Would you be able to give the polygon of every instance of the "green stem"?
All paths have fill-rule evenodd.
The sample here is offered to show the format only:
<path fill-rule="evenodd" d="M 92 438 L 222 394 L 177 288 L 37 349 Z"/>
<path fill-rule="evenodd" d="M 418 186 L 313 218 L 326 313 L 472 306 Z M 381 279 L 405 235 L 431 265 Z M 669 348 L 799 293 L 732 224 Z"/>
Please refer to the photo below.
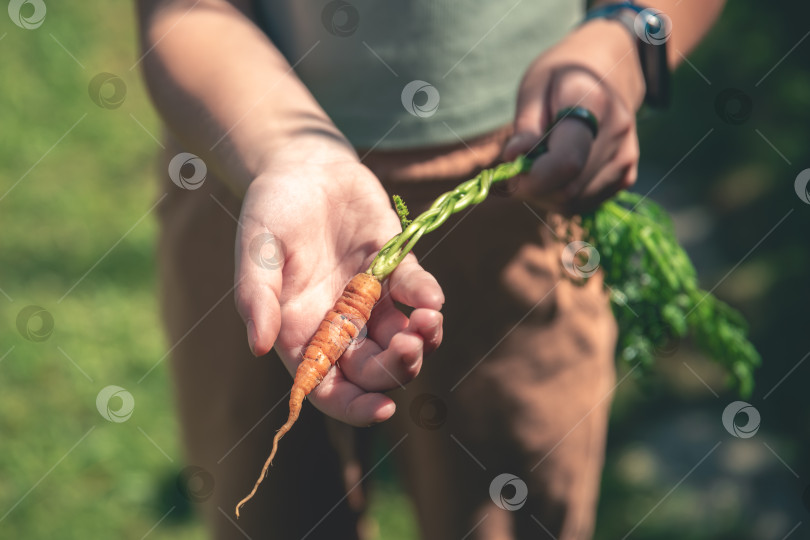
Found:
<path fill-rule="evenodd" d="M 389 276 L 413 248 L 417 241 L 426 233 L 431 232 L 440 226 L 452 215 L 472 205 L 479 204 L 487 197 L 491 184 L 512 178 L 522 173 L 528 172 L 534 160 L 522 155 L 513 161 L 501 164 L 491 169 L 483 170 L 475 177 L 462 183 L 454 189 L 439 196 L 429 209 L 421 214 L 405 227 L 403 231 L 387 242 L 374 259 L 367 271 L 381 281 Z"/>

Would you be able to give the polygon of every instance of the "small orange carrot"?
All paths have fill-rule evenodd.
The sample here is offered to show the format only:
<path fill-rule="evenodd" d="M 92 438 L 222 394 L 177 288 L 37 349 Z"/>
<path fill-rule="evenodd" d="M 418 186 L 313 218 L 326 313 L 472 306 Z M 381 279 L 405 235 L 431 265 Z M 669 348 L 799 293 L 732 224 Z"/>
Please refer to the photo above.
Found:
<path fill-rule="evenodd" d="M 236 505 L 236 516 L 239 517 L 239 509 L 254 496 L 259 486 L 265 477 L 278 448 L 278 442 L 291 428 L 298 418 L 305 398 L 322 380 L 366 324 L 374 307 L 381 295 L 381 281 L 371 273 L 359 273 L 352 278 L 333 307 L 324 318 L 315 334 L 305 349 L 302 362 L 298 366 L 290 395 L 288 420 L 278 431 L 274 438 L 271 452 L 251 492 Z"/>

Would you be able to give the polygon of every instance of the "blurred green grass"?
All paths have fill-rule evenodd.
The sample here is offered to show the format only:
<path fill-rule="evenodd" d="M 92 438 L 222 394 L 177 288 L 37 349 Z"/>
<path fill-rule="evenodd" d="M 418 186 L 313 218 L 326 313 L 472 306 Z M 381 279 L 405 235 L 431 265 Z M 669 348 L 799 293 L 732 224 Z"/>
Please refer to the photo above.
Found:
<path fill-rule="evenodd" d="M 155 291 L 155 220 L 150 210 L 157 200 L 156 163 L 161 127 L 140 77 L 133 8 L 127 3 L 92 1 L 69 5 L 49 2 L 43 26 L 30 30 L 19 28 L 4 13 L 0 18 L 2 128 L 0 132 L 0 243 L 0 318 L 6 331 L 0 334 L 0 382 L 2 406 L 0 413 L 0 529 L 4 538 L 46 539 L 143 538 L 201 539 L 207 537 L 193 504 L 181 496 L 175 482 L 184 464 L 167 372 L 163 363 L 139 384 L 140 379 L 169 350 L 162 331 Z M 413 524 L 402 495 L 393 484 L 379 490 L 372 507 L 380 527 L 389 538 L 414 538 Z M 107 422 L 96 409 L 96 395 L 107 385 L 119 385 L 134 395 L 135 407 L 131 419 L 122 423 Z M 16 331 L 17 314 L 28 305 L 43 306 L 54 318 L 53 332 L 47 340 L 33 343 Z M 88 86 L 92 78 L 103 71 L 119 76 L 127 86 L 122 106 L 106 110 L 90 99 Z M 34 331 L 40 320 L 31 320 Z"/>
<path fill-rule="evenodd" d="M 13 301 L 1 299 L 3 328 L 15 329 L 17 313 L 29 303 L 44 307 L 55 319 L 50 339 L 31 343 L 14 330 L 0 334 L 2 401 L 0 424 L 4 450 L 0 455 L 0 525 L 6 538 L 143 538 L 171 507 L 157 504 L 163 478 L 175 476 L 183 465 L 166 372 L 159 368 L 139 385 L 136 381 L 166 353 L 154 291 L 154 222 L 150 215 L 133 227 L 155 202 L 154 157 L 159 145 L 134 121 L 133 116 L 157 136 L 160 128 L 135 67 L 135 40 L 132 8 L 122 3 L 89 2 L 71 5 L 48 3 L 45 22 L 35 30 L 18 29 L 5 14 L 0 20 L 4 114 L 0 143 L 0 225 L 4 232 L 0 254 L 0 286 Z M 131 419 L 123 423 L 106 422 L 95 409 L 96 394 L 112 383 L 132 392 L 136 405 Z M 88 83 L 99 72 L 112 72 L 124 80 L 128 91 L 122 107 L 103 110 L 90 99 Z M 167 519 L 150 533 L 150 538 L 203 539 L 203 529 L 196 519 L 173 520 L 185 510 L 176 506 Z"/>

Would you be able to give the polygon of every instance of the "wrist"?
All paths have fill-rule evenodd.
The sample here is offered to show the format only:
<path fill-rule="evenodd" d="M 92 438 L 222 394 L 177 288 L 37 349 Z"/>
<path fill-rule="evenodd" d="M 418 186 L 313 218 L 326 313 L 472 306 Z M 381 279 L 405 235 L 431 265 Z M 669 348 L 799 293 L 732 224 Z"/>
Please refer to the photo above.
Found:
<path fill-rule="evenodd" d="M 672 22 L 668 15 L 659 9 L 640 5 L 631 0 L 598 3 L 587 12 L 584 22 L 596 19 L 602 19 L 620 22 L 631 36 L 635 38 L 640 65 L 645 87 L 644 103 L 656 108 L 664 108 L 670 103 L 670 87 L 669 54 L 671 47 L 666 47 L 672 31 Z"/>
<path fill-rule="evenodd" d="M 312 194 L 314 190 L 321 194 L 333 193 L 358 188 L 361 184 L 360 179 L 373 175 L 360 161 L 354 149 L 346 139 L 338 134 L 319 132 L 309 132 L 296 136 L 274 141 L 270 150 L 262 156 L 261 166 L 246 187 L 245 194 L 249 192 L 262 193 L 267 189 L 288 194 L 295 192 Z M 378 180 L 374 185 L 379 187 Z"/>
<path fill-rule="evenodd" d="M 583 42 L 588 44 L 588 55 L 598 61 L 603 67 L 601 72 L 619 94 L 631 110 L 637 111 L 643 103 L 646 89 L 644 76 L 637 49 L 636 39 L 620 21 L 600 18 L 587 21 L 574 31 Z"/>
<path fill-rule="evenodd" d="M 342 163 L 361 163 L 353 147 L 343 135 L 335 129 L 331 130 L 319 129 L 317 130 L 307 130 L 302 134 L 286 136 L 273 142 L 270 147 L 261 157 L 259 167 L 260 174 L 264 174 L 291 164 L 298 165 L 305 163 L 310 165 L 319 164 Z"/>

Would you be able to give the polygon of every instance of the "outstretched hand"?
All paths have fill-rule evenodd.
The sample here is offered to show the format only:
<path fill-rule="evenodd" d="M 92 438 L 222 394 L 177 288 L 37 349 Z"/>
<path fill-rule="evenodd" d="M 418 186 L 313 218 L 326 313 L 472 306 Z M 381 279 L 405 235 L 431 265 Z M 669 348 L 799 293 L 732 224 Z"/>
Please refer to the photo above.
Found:
<path fill-rule="evenodd" d="M 236 305 L 246 325 L 248 343 L 256 356 L 265 355 L 274 346 L 288 370 L 294 373 L 307 343 L 352 276 L 366 270 L 379 249 L 401 229 L 400 222 L 377 178 L 364 166 L 345 152 L 311 151 L 320 161 L 292 159 L 274 163 L 263 175 L 253 181 L 244 197 L 236 243 Z M 392 399 L 381 393 L 408 383 L 419 373 L 424 356 L 441 343 L 443 294 L 437 281 L 409 255 L 384 284 L 381 298 L 371 315 L 367 328 L 340 358 L 338 365 L 309 396 L 314 405 L 329 416 L 360 427 L 388 419 L 396 411 Z M 394 300 L 415 308 L 409 318 L 395 307 Z"/>

